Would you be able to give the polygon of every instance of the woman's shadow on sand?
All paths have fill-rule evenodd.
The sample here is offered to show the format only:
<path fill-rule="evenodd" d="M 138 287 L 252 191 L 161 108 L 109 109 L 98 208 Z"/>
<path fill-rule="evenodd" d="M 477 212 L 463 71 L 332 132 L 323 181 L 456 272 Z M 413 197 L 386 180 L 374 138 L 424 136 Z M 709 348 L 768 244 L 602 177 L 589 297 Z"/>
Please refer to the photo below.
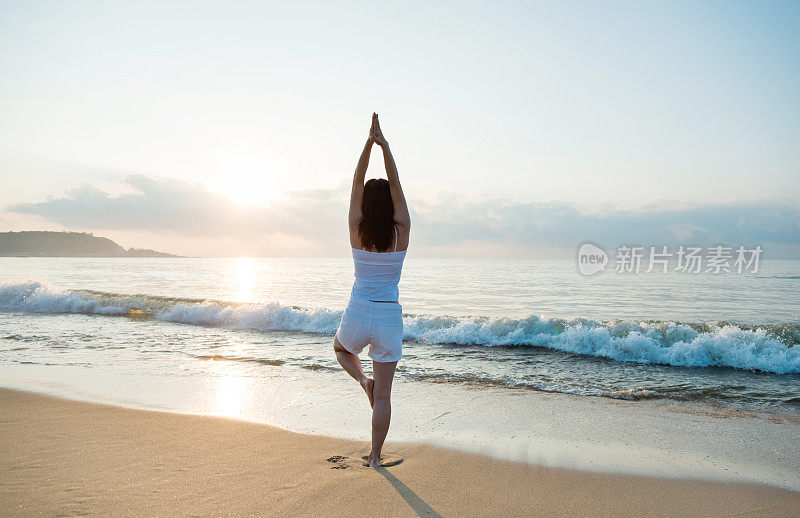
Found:
<path fill-rule="evenodd" d="M 384 477 L 395 489 L 418 516 L 423 517 L 434 517 L 441 518 L 441 516 L 423 500 L 419 496 L 384 467 L 373 468 Z"/>
<path fill-rule="evenodd" d="M 381 466 L 373 469 L 385 478 L 419 517 L 434 517 L 441 518 L 441 516 L 412 490 L 388 470 L 387 467 L 395 466 L 403 462 L 402 457 L 388 456 L 386 458 L 382 457 Z M 352 466 L 352 463 L 348 457 L 340 456 L 334 456 L 325 460 L 334 464 L 330 469 L 345 469 Z M 358 462 L 363 466 L 367 466 L 365 462 Z M 366 455 L 361 459 L 366 460 Z"/>

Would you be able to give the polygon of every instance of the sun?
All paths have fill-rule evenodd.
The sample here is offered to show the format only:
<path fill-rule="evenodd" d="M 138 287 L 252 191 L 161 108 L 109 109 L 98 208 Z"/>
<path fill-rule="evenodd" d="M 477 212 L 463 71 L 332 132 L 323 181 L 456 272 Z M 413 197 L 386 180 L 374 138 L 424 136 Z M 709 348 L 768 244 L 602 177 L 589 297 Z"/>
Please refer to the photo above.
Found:
<path fill-rule="evenodd" d="M 230 149 L 218 154 L 215 166 L 216 178 L 212 185 L 213 190 L 228 197 L 239 205 L 253 206 L 267 205 L 283 197 L 286 188 L 285 179 L 288 173 L 285 162 L 266 151 L 255 151 L 251 149 Z"/>
<path fill-rule="evenodd" d="M 238 172 L 227 177 L 216 186 L 215 190 L 226 196 L 238 204 L 248 206 L 254 206 L 267 205 L 281 197 L 273 181 L 265 175 L 249 174 Z"/>

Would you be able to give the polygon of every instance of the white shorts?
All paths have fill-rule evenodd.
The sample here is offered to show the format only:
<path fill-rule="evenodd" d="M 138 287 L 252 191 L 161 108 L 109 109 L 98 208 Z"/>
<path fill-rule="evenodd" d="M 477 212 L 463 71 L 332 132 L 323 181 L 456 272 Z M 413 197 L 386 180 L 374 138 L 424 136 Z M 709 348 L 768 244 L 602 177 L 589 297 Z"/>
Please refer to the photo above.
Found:
<path fill-rule="evenodd" d="M 377 362 L 395 362 L 400 360 L 402 356 L 402 337 L 403 333 L 402 306 L 396 302 L 374 302 L 352 297 L 342 317 L 336 336 L 340 344 L 351 353 L 358 354 L 369 344 L 368 356 Z"/>

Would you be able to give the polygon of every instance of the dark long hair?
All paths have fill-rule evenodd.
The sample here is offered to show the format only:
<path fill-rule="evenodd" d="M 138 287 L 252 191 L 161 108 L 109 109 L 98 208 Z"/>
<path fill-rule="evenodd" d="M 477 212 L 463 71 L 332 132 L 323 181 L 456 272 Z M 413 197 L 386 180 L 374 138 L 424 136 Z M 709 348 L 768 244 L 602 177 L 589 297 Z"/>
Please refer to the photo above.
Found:
<path fill-rule="evenodd" d="M 370 250 L 374 247 L 378 252 L 390 251 L 394 234 L 394 208 L 388 180 L 382 179 L 369 179 L 365 184 L 361 206 L 362 217 L 357 224 L 358 232 L 361 242 L 362 248 Z"/>

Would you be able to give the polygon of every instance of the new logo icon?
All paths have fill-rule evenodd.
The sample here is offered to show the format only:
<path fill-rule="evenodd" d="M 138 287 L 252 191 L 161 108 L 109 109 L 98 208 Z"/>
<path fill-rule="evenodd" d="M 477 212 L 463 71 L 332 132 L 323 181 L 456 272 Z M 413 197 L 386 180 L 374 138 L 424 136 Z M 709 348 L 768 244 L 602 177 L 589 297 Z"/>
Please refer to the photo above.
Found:
<path fill-rule="evenodd" d="M 608 262 L 608 255 L 603 249 L 591 243 L 584 243 L 578 248 L 577 259 L 577 265 L 580 273 L 587 276 L 592 275 L 604 270 Z"/>

